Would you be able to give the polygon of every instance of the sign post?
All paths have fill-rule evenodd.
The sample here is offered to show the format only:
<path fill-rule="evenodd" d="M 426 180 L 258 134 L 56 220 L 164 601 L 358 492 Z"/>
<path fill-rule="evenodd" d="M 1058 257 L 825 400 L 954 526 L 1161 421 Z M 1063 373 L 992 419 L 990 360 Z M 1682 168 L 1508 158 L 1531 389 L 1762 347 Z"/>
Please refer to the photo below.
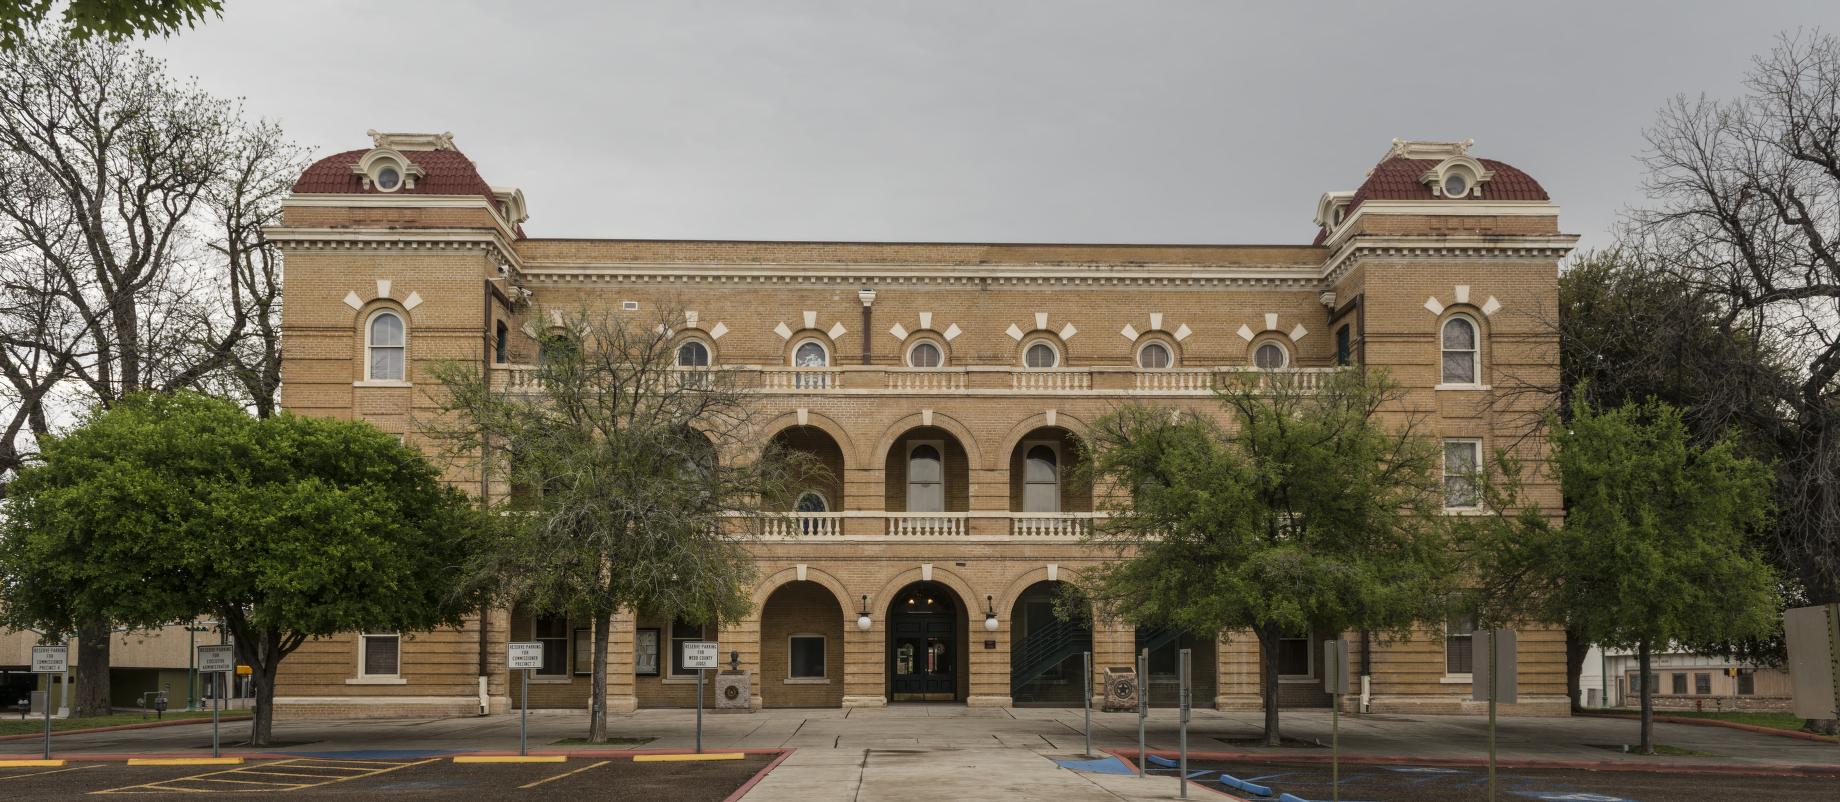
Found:
<path fill-rule="evenodd" d="M 508 642 L 507 667 L 511 670 L 523 670 L 520 707 L 520 756 L 527 756 L 527 731 L 529 678 L 532 671 L 543 667 L 542 642 Z"/>
<path fill-rule="evenodd" d="M 1179 746 L 1180 798 L 1188 799 L 1188 728 L 1192 704 L 1191 649 L 1179 649 Z"/>
<path fill-rule="evenodd" d="M 234 652 L 234 646 L 223 644 L 217 645 L 201 645 L 195 647 L 195 657 L 198 673 L 212 675 L 213 691 L 212 721 L 213 725 L 212 754 L 213 758 L 220 757 L 220 742 L 219 723 L 223 689 L 219 684 L 223 679 L 223 674 L 235 672 L 236 668 Z"/>
<path fill-rule="evenodd" d="M 68 645 L 53 645 L 51 646 L 33 646 L 31 652 L 32 674 L 61 675 L 68 671 Z M 46 701 L 44 707 L 44 736 L 43 757 L 48 760 L 51 758 L 52 702 L 52 693 L 48 682 L 44 696 Z"/>
<path fill-rule="evenodd" d="M 1148 713 L 1149 681 L 1148 667 L 1149 649 L 1141 649 L 1137 662 L 1138 739 L 1138 752 L 1137 757 L 1139 778 L 1145 777 L 1147 760 L 1145 755 L 1146 749 L 1145 726 Z"/>
<path fill-rule="evenodd" d="M 1497 798 L 1496 777 L 1496 723 L 1498 702 L 1515 703 L 1518 697 L 1516 654 L 1517 636 L 1513 630 L 1491 629 L 1474 634 L 1484 636 L 1487 652 L 1486 658 L 1472 676 L 1473 700 L 1487 700 L 1489 719 L 1488 727 L 1489 795 L 1491 802 Z"/>
<path fill-rule="evenodd" d="M 1332 781 L 1331 785 L 1332 802 L 1339 802 L 1339 712 L 1343 699 L 1350 689 L 1348 641 L 1342 639 L 1324 642 L 1325 688 L 1332 696 Z"/>
<path fill-rule="evenodd" d="M 1084 678 L 1083 685 L 1084 728 L 1085 732 L 1085 755 L 1089 756 L 1093 755 L 1092 746 L 1091 713 L 1092 689 L 1092 676 L 1093 672 L 1092 661 L 1093 655 L 1091 651 L 1085 651 L 1083 655 Z"/>
<path fill-rule="evenodd" d="M 702 754 L 703 702 L 706 671 L 718 668 L 718 642 L 700 641 L 686 641 L 683 646 L 684 668 L 697 670 L 696 736 L 695 753 Z"/>

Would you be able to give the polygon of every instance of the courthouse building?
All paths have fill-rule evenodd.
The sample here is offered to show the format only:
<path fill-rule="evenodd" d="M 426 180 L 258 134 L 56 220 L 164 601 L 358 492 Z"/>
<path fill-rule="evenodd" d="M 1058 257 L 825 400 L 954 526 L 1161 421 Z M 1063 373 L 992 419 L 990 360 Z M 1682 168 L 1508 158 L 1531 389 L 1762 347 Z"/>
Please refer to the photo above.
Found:
<path fill-rule="evenodd" d="M 448 135 L 372 133 L 373 145 L 325 157 L 302 174 L 272 235 L 286 254 L 283 406 L 298 413 L 367 420 L 416 444 L 432 413 L 430 366 L 443 359 L 476 361 L 504 393 L 527 387 L 546 308 L 594 307 L 647 320 L 667 309 L 678 315 L 676 353 L 684 366 L 719 366 L 749 375 L 763 412 L 757 435 L 810 453 L 831 469 L 751 550 L 759 562 L 752 614 L 715 632 L 638 611 L 616 618 L 610 645 L 610 710 L 690 705 L 698 678 L 680 665 L 681 643 L 712 638 L 753 674 L 752 704 L 767 707 L 849 707 L 920 701 L 986 706 L 1079 704 L 1081 652 L 1091 649 L 1096 668 L 1130 665 L 1137 649 L 1150 648 L 1152 702 L 1172 702 L 1176 649 L 1193 650 L 1198 705 L 1236 711 L 1260 708 L 1260 646 L 1248 633 L 1195 633 L 1056 619 L 1054 594 L 1106 555 L 1080 539 L 1104 509 L 1072 473 L 1088 425 L 1123 402 L 1144 401 L 1220 416 L 1213 389 L 1246 372 L 1272 372 L 1306 384 L 1348 366 L 1385 367 L 1405 391 L 1399 414 L 1423 415 L 1424 432 L 1442 440 L 1451 515 L 1475 514 L 1467 473 L 1496 446 L 1538 458 L 1546 448 L 1527 423 L 1547 406 L 1557 377 L 1556 270 L 1577 238 L 1560 233 L 1557 207 L 1531 175 L 1502 162 L 1470 156 L 1470 143 L 1395 141 L 1371 171 L 1316 199 L 1314 242 L 1300 242 L 1311 198 L 1268 190 L 1272 202 L 1297 206 L 1299 245 L 1196 245 L 681 241 L 528 238 L 523 193 L 479 172 Z M 514 608 L 432 634 L 360 633 L 308 643 L 283 665 L 277 699 L 282 716 L 433 715 L 509 710 L 521 701 L 504 663 L 507 640 L 540 640 L 547 660 L 528 691 L 532 707 L 586 708 L 592 659 L 589 622 Z M 1454 619 L 1404 641 L 1352 632 L 1295 632 L 1278 654 L 1284 706 L 1324 706 L 1320 640 L 1349 637 L 1363 692 L 1346 703 L 1378 712 L 1472 711 L 1470 624 Z M 1520 702 L 1509 713 L 1565 714 L 1563 634 L 1529 630 L 1520 636 Z M 1556 488 L 1540 475 L 1529 495 L 1546 509 L 1559 509 Z M 504 490 L 458 472 L 452 478 L 474 493 Z"/>

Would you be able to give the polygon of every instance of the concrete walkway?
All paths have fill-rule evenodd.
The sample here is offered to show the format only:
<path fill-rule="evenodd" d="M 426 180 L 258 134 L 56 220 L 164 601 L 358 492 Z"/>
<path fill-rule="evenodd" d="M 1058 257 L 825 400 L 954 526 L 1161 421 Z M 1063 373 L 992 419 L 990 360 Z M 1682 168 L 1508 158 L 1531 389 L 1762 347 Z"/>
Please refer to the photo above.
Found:
<path fill-rule="evenodd" d="M 798 751 L 749 794 L 748 801 L 909 800 L 920 787 L 930 796 L 962 802 L 990 799 L 1103 800 L 1172 798 L 1175 780 L 1073 772 L 1058 766 L 1052 758 L 1078 758 L 1084 751 L 1081 710 L 968 708 L 954 705 L 900 705 L 883 708 L 843 710 L 773 710 L 747 714 L 705 714 L 704 746 L 711 749 L 797 747 Z M 1662 763 L 1671 767 L 1765 768 L 1790 764 L 1840 767 L 1840 746 L 1719 728 L 1657 723 L 1657 742 L 1706 754 L 1693 757 L 1639 758 L 1613 749 L 1637 738 L 1635 721 L 1598 718 L 1505 718 L 1497 729 L 1502 760 Z M 476 718 L 281 722 L 275 728 L 280 751 L 425 750 L 444 752 L 516 749 L 519 718 L 514 714 Z M 1486 754 L 1486 718 L 1471 716 L 1373 715 L 1342 717 L 1341 732 L 1344 755 L 1406 756 L 1427 761 L 1480 758 Z M 195 752 L 210 746 L 208 724 L 54 737 L 56 753 Z M 1260 733 L 1260 715 L 1199 710 L 1190 726 L 1190 749 L 1197 752 L 1267 753 L 1277 757 L 1323 757 L 1328 750 L 1303 747 L 1263 750 L 1246 745 Z M 694 712 L 687 710 L 651 710 L 609 718 L 609 735 L 628 740 L 615 748 L 686 749 L 694 744 Z M 576 711 L 536 711 L 529 716 L 532 749 L 568 749 L 554 742 L 586 734 L 586 715 Z M 1137 719 L 1129 713 L 1094 713 L 1094 749 L 1135 749 Z M 1330 724 L 1327 711 L 1284 711 L 1283 726 L 1286 737 L 1328 743 Z M 1147 728 L 1150 749 L 1175 749 L 1178 738 L 1174 710 L 1155 710 Z M 0 754 L 34 754 L 40 747 L 37 741 L 0 742 Z M 247 733 L 247 723 L 225 726 L 227 752 Z"/>

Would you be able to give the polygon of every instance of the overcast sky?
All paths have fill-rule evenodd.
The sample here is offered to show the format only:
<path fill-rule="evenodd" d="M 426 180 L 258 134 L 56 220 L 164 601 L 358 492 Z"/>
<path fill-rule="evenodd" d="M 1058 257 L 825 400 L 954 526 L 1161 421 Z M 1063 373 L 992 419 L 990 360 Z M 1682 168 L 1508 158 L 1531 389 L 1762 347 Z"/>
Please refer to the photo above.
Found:
<path fill-rule="evenodd" d="M 1319 194 L 1356 187 L 1393 138 L 1476 139 L 1472 154 L 1507 161 L 1534 175 L 1563 208 L 1562 228 L 1601 246 L 1620 209 L 1640 204 L 1642 132 L 1663 100 L 1677 93 L 1733 96 L 1752 55 L 1768 50 L 1777 32 L 1802 26 L 1840 29 L 1840 1 L 1767 2 L 1296 3 L 925 0 L 566 2 L 227 0 L 225 17 L 148 47 L 217 94 L 238 96 L 319 154 L 369 145 L 364 130 L 449 131 L 490 182 L 526 191 L 532 236 L 973 241 L 1307 243 Z"/>

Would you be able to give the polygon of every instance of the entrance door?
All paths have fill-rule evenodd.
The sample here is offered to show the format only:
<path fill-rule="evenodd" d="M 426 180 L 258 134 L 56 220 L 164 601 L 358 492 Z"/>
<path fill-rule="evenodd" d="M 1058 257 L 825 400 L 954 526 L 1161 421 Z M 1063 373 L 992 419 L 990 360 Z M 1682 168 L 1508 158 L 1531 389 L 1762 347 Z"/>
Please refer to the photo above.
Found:
<path fill-rule="evenodd" d="M 957 697 L 956 667 L 960 658 L 956 629 L 958 616 L 949 590 L 929 583 L 919 583 L 904 590 L 894 599 L 889 616 L 889 643 L 888 662 L 890 700 L 895 701 L 955 701 Z"/>

